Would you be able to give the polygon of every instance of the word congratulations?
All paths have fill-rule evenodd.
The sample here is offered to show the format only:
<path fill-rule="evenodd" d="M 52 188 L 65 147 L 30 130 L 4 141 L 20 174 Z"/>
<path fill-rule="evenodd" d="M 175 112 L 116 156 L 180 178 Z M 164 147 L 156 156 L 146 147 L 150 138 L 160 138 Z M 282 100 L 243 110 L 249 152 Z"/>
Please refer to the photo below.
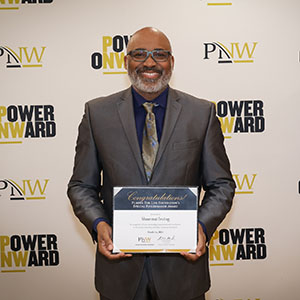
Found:
<path fill-rule="evenodd" d="M 128 195 L 128 200 L 131 201 L 142 201 L 149 200 L 147 201 L 157 200 L 176 201 L 180 201 L 184 200 L 187 196 L 187 194 L 186 194 L 183 196 L 174 196 L 171 194 L 164 193 L 161 195 L 156 194 L 152 196 L 148 196 L 142 195 L 144 196 L 139 196 L 138 191 L 133 191 L 135 192 L 129 192 Z"/>

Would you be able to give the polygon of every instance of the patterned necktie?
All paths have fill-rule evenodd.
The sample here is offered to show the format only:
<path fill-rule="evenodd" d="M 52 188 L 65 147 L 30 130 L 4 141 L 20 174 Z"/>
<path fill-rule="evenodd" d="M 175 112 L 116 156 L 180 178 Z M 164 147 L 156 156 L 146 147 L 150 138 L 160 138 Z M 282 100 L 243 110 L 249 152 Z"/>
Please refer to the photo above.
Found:
<path fill-rule="evenodd" d="M 145 121 L 145 125 L 143 135 L 142 151 L 142 155 L 144 163 L 144 167 L 146 172 L 148 182 L 149 180 L 150 182 L 153 167 L 158 149 L 159 144 L 158 143 L 155 116 L 152 110 L 155 105 L 154 103 L 145 102 L 143 105 L 147 113 Z"/>

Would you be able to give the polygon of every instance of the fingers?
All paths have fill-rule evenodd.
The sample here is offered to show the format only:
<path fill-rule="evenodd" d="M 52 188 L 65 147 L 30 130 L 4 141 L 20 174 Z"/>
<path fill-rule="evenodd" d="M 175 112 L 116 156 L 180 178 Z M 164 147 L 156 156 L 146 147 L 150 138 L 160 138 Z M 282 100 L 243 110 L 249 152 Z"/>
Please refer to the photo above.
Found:
<path fill-rule="evenodd" d="M 200 256 L 199 257 L 205 253 L 206 251 L 206 236 L 201 225 L 199 223 L 198 226 L 198 242 L 196 250 L 196 254 Z"/>
<path fill-rule="evenodd" d="M 199 259 L 201 255 L 189 253 L 187 252 L 181 252 L 180 254 L 187 260 L 192 262 L 197 260 Z"/>
<path fill-rule="evenodd" d="M 113 243 L 111 239 L 112 231 L 111 226 L 109 225 L 105 222 L 100 222 L 97 226 L 98 247 L 98 251 L 103 255 L 109 259 L 111 260 L 115 260 L 127 257 L 131 257 L 133 255 L 129 254 L 126 254 L 122 252 L 116 254 L 112 254 L 113 247 Z"/>
<path fill-rule="evenodd" d="M 111 226 L 107 224 L 108 223 L 101 221 L 97 226 L 97 232 L 99 251 L 112 251 L 113 247 L 113 244 L 111 238 L 112 231 Z"/>
<path fill-rule="evenodd" d="M 194 254 L 186 252 L 182 252 L 180 253 L 183 257 L 189 261 L 195 261 L 199 259 L 200 257 L 206 253 L 206 236 L 201 225 L 199 223 L 198 226 L 198 241 L 196 249 L 196 253 Z"/>

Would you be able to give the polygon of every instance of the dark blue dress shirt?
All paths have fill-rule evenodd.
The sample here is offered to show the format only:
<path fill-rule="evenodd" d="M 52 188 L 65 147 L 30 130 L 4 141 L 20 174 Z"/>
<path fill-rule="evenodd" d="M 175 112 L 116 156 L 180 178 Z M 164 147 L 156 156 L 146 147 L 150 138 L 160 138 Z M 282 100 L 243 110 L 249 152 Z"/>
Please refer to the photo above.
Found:
<path fill-rule="evenodd" d="M 143 130 L 144 130 L 146 114 L 147 114 L 145 109 L 142 105 L 146 102 L 155 103 L 153 110 L 153 112 L 155 115 L 158 141 L 159 143 L 162 135 L 163 126 L 165 115 L 167 100 L 168 92 L 169 88 L 167 87 L 158 97 L 151 101 L 148 101 L 145 99 L 132 88 L 132 89 L 134 112 L 136 127 L 138 140 L 141 151 L 142 151 Z"/>

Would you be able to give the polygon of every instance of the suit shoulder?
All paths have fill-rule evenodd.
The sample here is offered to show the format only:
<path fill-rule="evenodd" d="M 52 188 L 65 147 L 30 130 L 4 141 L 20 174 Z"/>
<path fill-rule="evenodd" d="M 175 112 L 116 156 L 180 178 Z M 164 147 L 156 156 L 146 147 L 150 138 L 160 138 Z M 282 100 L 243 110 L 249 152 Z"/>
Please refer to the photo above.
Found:
<path fill-rule="evenodd" d="M 127 97 L 125 96 L 131 93 L 131 92 L 130 88 L 105 96 L 98 97 L 94 99 L 92 99 L 86 102 L 86 106 L 87 105 L 90 107 L 98 107 L 98 106 L 114 104 L 114 103 L 122 98 Z"/>
<path fill-rule="evenodd" d="M 200 107 L 208 109 L 211 109 L 212 106 L 214 106 L 214 103 L 208 100 L 196 97 L 192 95 L 185 92 L 173 89 L 172 92 L 176 95 L 180 102 L 182 102 L 183 105 L 192 105 L 196 107 Z"/>

